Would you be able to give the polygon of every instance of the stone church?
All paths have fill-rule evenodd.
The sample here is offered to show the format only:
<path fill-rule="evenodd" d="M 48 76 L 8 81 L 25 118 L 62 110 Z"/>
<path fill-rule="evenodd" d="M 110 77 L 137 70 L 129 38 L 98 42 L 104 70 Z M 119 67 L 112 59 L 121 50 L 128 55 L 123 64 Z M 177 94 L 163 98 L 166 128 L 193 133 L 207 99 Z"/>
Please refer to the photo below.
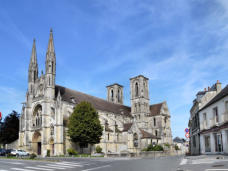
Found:
<path fill-rule="evenodd" d="M 90 146 L 79 147 L 79 145 L 71 142 L 67 134 L 67 127 L 68 119 L 76 105 L 83 101 L 90 102 L 98 112 L 100 121 L 103 126 L 103 134 L 99 145 L 104 153 L 112 153 L 131 152 L 136 153 L 151 144 L 162 144 L 167 143 L 172 144 L 172 136 L 170 124 L 170 113 L 166 102 L 150 105 L 149 90 L 149 79 L 141 75 L 137 76 L 130 79 L 131 103 L 130 107 L 123 104 L 123 86 L 117 83 L 107 86 L 107 100 L 96 97 L 74 90 L 56 84 L 56 57 L 53 39 L 53 33 L 51 29 L 46 55 L 45 72 L 39 76 L 35 41 L 34 39 L 28 73 L 28 89 L 26 95 L 26 101 L 23 105 L 20 119 L 19 148 L 44 156 L 47 154 L 48 149 L 51 155 L 62 155 L 67 153 L 67 149 L 74 148 L 78 151 L 82 148 L 87 151 Z"/>

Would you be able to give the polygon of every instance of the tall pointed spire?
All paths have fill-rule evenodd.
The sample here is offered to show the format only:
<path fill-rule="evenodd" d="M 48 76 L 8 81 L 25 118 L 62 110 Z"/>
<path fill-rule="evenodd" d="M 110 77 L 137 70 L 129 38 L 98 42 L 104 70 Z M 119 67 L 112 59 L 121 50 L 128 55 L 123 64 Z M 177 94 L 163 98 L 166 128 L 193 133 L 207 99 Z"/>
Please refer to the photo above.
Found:
<path fill-rule="evenodd" d="M 50 33 L 48 45 L 47 53 L 51 52 L 54 53 L 55 53 L 54 46 L 53 37 L 53 33 L 52 29 L 50 29 Z"/>
<path fill-rule="evenodd" d="M 30 65 L 31 65 L 35 64 L 36 66 L 37 62 L 37 57 L 36 46 L 36 42 L 34 38 L 33 40 L 33 44 L 31 57 L 30 61 Z"/>
<path fill-rule="evenodd" d="M 38 77 L 38 68 L 37 57 L 36 46 L 35 39 L 33 39 L 33 44 L 31 56 L 30 60 L 29 69 L 28 79 L 29 83 L 32 83 L 33 84 Z M 32 87 L 30 84 L 29 87 L 30 91 L 32 91 Z"/>

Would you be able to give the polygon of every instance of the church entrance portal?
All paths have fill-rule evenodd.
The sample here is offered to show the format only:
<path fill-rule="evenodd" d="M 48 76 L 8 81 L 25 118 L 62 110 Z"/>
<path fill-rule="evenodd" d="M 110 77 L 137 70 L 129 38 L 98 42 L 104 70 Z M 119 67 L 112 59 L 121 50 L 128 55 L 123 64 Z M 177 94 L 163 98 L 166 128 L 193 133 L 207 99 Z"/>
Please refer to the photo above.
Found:
<path fill-rule="evenodd" d="M 41 155 L 41 150 L 42 146 L 41 141 L 41 134 L 39 132 L 35 132 L 33 135 L 32 142 L 32 148 L 33 152 L 37 154 L 37 155 Z"/>
<path fill-rule="evenodd" d="M 41 142 L 38 142 L 37 145 L 38 145 L 37 154 L 40 155 L 41 155 Z"/>

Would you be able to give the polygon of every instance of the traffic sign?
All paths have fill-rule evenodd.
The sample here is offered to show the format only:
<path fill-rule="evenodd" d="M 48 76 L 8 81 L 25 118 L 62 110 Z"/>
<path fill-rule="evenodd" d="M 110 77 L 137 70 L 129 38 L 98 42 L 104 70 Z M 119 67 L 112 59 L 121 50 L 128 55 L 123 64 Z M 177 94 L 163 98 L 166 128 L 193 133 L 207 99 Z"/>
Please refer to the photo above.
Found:
<path fill-rule="evenodd" d="M 188 138 L 189 138 L 189 132 L 186 132 L 185 137 Z"/>
<path fill-rule="evenodd" d="M 187 127 L 185 130 L 186 133 L 189 133 L 189 129 Z"/>

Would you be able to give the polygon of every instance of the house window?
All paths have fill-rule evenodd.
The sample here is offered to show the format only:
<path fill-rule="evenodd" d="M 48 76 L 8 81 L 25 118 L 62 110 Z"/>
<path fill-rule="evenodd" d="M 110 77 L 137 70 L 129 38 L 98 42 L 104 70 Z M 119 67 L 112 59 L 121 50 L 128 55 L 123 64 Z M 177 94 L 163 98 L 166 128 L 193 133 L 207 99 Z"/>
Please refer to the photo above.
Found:
<path fill-rule="evenodd" d="M 205 136 L 205 152 L 211 152 L 210 145 L 210 136 Z"/>
<path fill-rule="evenodd" d="M 219 122 L 218 109 L 216 106 L 214 109 L 213 107 L 214 118 L 215 116 L 215 122 L 218 123 Z"/>
<path fill-rule="evenodd" d="M 226 101 L 225 104 L 225 110 L 228 114 L 228 101 Z"/>
<path fill-rule="evenodd" d="M 156 118 L 152 119 L 154 120 L 154 126 L 156 126 Z"/>
<path fill-rule="evenodd" d="M 205 124 L 206 127 L 207 125 L 207 117 L 206 113 L 203 113 L 203 121 Z"/>

